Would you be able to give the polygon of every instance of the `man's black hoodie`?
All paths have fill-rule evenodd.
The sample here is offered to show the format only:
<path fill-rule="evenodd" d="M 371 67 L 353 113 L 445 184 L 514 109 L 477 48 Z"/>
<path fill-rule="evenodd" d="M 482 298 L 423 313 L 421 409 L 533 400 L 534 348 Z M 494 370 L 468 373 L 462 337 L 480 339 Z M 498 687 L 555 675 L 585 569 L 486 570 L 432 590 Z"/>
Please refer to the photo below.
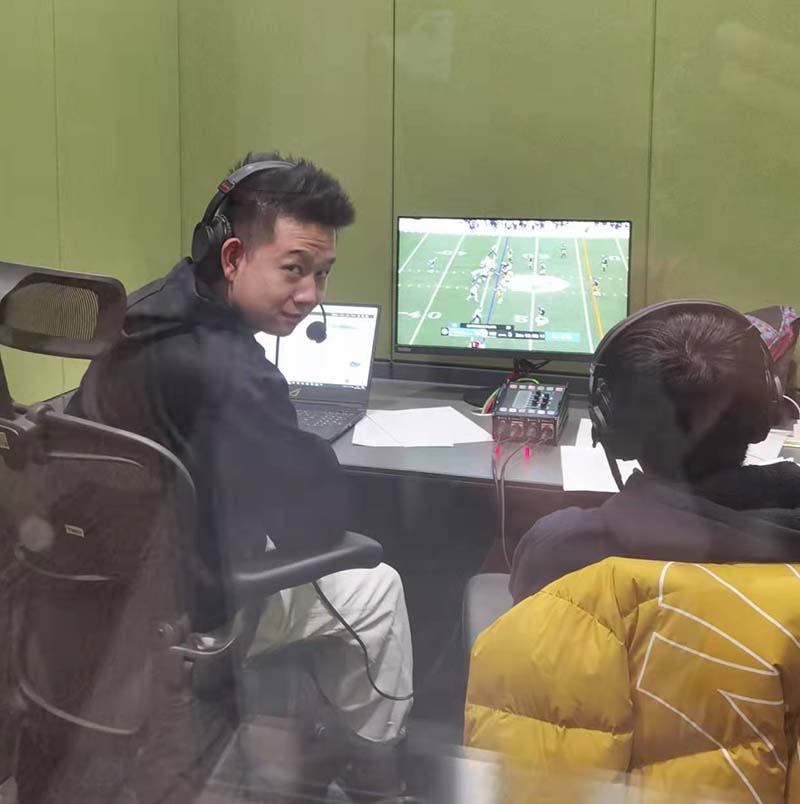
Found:
<path fill-rule="evenodd" d="M 285 379 L 271 363 L 238 313 L 218 299 L 196 275 L 190 260 L 183 260 L 166 276 L 131 295 L 122 337 L 111 351 L 92 363 L 66 412 L 146 436 L 172 451 L 186 466 L 197 486 L 200 557 L 211 572 L 218 575 L 227 564 L 251 567 L 265 561 L 265 554 L 273 545 L 284 551 L 311 550 L 331 542 L 345 529 L 347 505 L 344 478 L 332 449 L 323 440 L 299 430 Z M 214 627 L 227 615 L 222 600 L 201 600 L 194 627 Z"/>

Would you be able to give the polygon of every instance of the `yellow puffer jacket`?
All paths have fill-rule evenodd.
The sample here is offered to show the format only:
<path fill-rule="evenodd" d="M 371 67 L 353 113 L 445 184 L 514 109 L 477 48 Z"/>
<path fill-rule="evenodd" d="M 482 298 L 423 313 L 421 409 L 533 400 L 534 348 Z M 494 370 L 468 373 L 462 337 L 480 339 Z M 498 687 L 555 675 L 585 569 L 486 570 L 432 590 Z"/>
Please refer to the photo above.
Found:
<path fill-rule="evenodd" d="M 706 565 L 610 558 L 560 579 L 520 603 L 480 635 L 473 649 L 465 715 L 465 744 L 502 753 L 509 769 L 507 801 L 580 800 L 567 784 L 588 777 L 625 781 L 629 797 L 650 800 L 800 801 L 800 780 L 797 773 L 797 719 L 800 703 L 800 565 Z"/>

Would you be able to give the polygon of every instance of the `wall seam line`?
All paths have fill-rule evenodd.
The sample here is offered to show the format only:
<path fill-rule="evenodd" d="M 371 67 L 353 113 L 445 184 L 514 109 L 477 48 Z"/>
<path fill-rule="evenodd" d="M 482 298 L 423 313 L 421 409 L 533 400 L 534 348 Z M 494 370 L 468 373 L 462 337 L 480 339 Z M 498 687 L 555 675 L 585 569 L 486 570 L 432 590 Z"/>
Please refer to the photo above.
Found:
<path fill-rule="evenodd" d="M 183 168 L 184 148 L 182 130 L 183 104 L 182 85 L 181 36 L 181 0 L 176 0 L 177 78 L 177 119 L 178 159 L 178 197 L 177 234 L 178 254 L 176 258 L 180 259 L 183 252 L 182 234 L 183 206 Z"/>
<path fill-rule="evenodd" d="M 644 264 L 644 305 L 650 304 L 649 291 L 651 241 L 653 236 L 652 214 L 653 200 L 654 147 L 655 127 L 656 81 L 657 35 L 658 11 L 658 0 L 653 0 L 652 50 L 651 69 L 650 108 L 650 126 L 648 146 L 648 164 L 646 193 L 647 197 L 646 216 L 646 230 Z"/>
<path fill-rule="evenodd" d="M 53 102 L 55 153 L 56 205 L 56 267 L 63 270 L 62 221 L 62 196 L 60 162 L 60 136 L 58 106 L 58 87 L 56 17 L 56 0 L 51 0 L 52 55 L 53 73 Z M 66 358 L 59 358 L 61 384 L 62 393 L 67 391 L 66 364 Z"/>
<path fill-rule="evenodd" d="M 390 253 L 389 257 L 390 273 L 390 334 L 389 355 L 390 361 L 394 359 L 397 296 L 396 279 L 395 272 L 397 268 L 395 263 L 398 246 L 395 219 L 396 213 L 395 202 L 396 138 L 396 80 L 397 0 L 392 0 L 392 17 L 391 36 L 392 40 L 391 59 L 391 135 L 390 139 L 391 147 L 390 196 Z"/>

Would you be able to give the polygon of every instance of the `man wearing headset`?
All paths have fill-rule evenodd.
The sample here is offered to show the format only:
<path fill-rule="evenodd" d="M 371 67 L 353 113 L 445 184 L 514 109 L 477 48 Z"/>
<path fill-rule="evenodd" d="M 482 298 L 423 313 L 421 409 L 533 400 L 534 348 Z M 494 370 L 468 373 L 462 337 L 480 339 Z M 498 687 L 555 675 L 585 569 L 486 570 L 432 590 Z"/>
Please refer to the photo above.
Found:
<path fill-rule="evenodd" d="M 203 563 L 214 577 L 226 566 L 255 564 L 270 550 L 312 550 L 335 541 L 347 525 L 346 487 L 332 447 L 317 437 L 300 431 L 284 378 L 266 358 L 253 333 L 288 336 L 323 298 L 335 257 L 338 230 L 354 221 L 353 205 L 337 181 L 305 160 L 283 161 L 278 154 L 250 154 L 225 179 L 195 230 L 191 258 L 183 259 L 165 276 L 132 295 L 120 343 L 91 366 L 69 406 L 69 412 L 144 435 L 166 446 L 185 463 L 197 487 Z M 318 684 L 353 733 L 356 776 L 361 762 L 366 780 L 356 786 L 385 786 L 392 793 L 395 746 L 402 741 L 411 699 L 412 658 L 409 626 L 401 581 L 394 569 L 382 564 L 373 570 L 348 570 L 319 580 L 321 592 L 364 641 L 370 657 L 371 678 L 360 648 L 309 586 L 284 591 L 269 598 L 253 641 L 253 654 L 300 640 L 317 639 L 316 666 Z M 227 617 L 224 589 L 197 594 L 192 606 L 194 627 L 201 631 L 219 626 Z"/>
<path fill-rule="evenodd" d="M 558 578 L 610 556 L 693 562 L 798 561 L 800 554 L 800 468 L 791 462 L 765 466 L 742 466 L 749 444 L 765 439 L 782 399 L 769 353 L 749 319 L 730 308 L 710 302 L 688 301 L 653 305 L 611 329 L 597 349 L 592 367 L 589 400 L 594 437 L 606 452 L 617 477 L 616 459 L 637 459 L 641 465 L 618 494 L 596 509 L 569 508 L 543 517 L 523 537 L 514 554 L 510 587 L 515 604 Z"/>

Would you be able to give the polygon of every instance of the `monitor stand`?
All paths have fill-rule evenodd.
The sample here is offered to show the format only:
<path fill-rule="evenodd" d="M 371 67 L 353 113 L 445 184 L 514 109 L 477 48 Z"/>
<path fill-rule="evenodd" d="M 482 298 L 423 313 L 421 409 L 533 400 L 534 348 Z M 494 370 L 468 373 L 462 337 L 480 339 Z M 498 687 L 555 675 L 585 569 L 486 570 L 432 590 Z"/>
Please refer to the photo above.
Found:
<path fill-rule="evenodd" d="M 514 357 L 512 371 L 507 379 L 518 379 L 524 377 L 529 377 L 534 373 L 542 369 L 549 361 L 545 360 L 535 363 L 526 357 Z M 466 403 L 475 407 L 483 407 L 489 397 L 499 386 L 485 386 L 471 387 L 464 391 L 462 398 Z"/>

